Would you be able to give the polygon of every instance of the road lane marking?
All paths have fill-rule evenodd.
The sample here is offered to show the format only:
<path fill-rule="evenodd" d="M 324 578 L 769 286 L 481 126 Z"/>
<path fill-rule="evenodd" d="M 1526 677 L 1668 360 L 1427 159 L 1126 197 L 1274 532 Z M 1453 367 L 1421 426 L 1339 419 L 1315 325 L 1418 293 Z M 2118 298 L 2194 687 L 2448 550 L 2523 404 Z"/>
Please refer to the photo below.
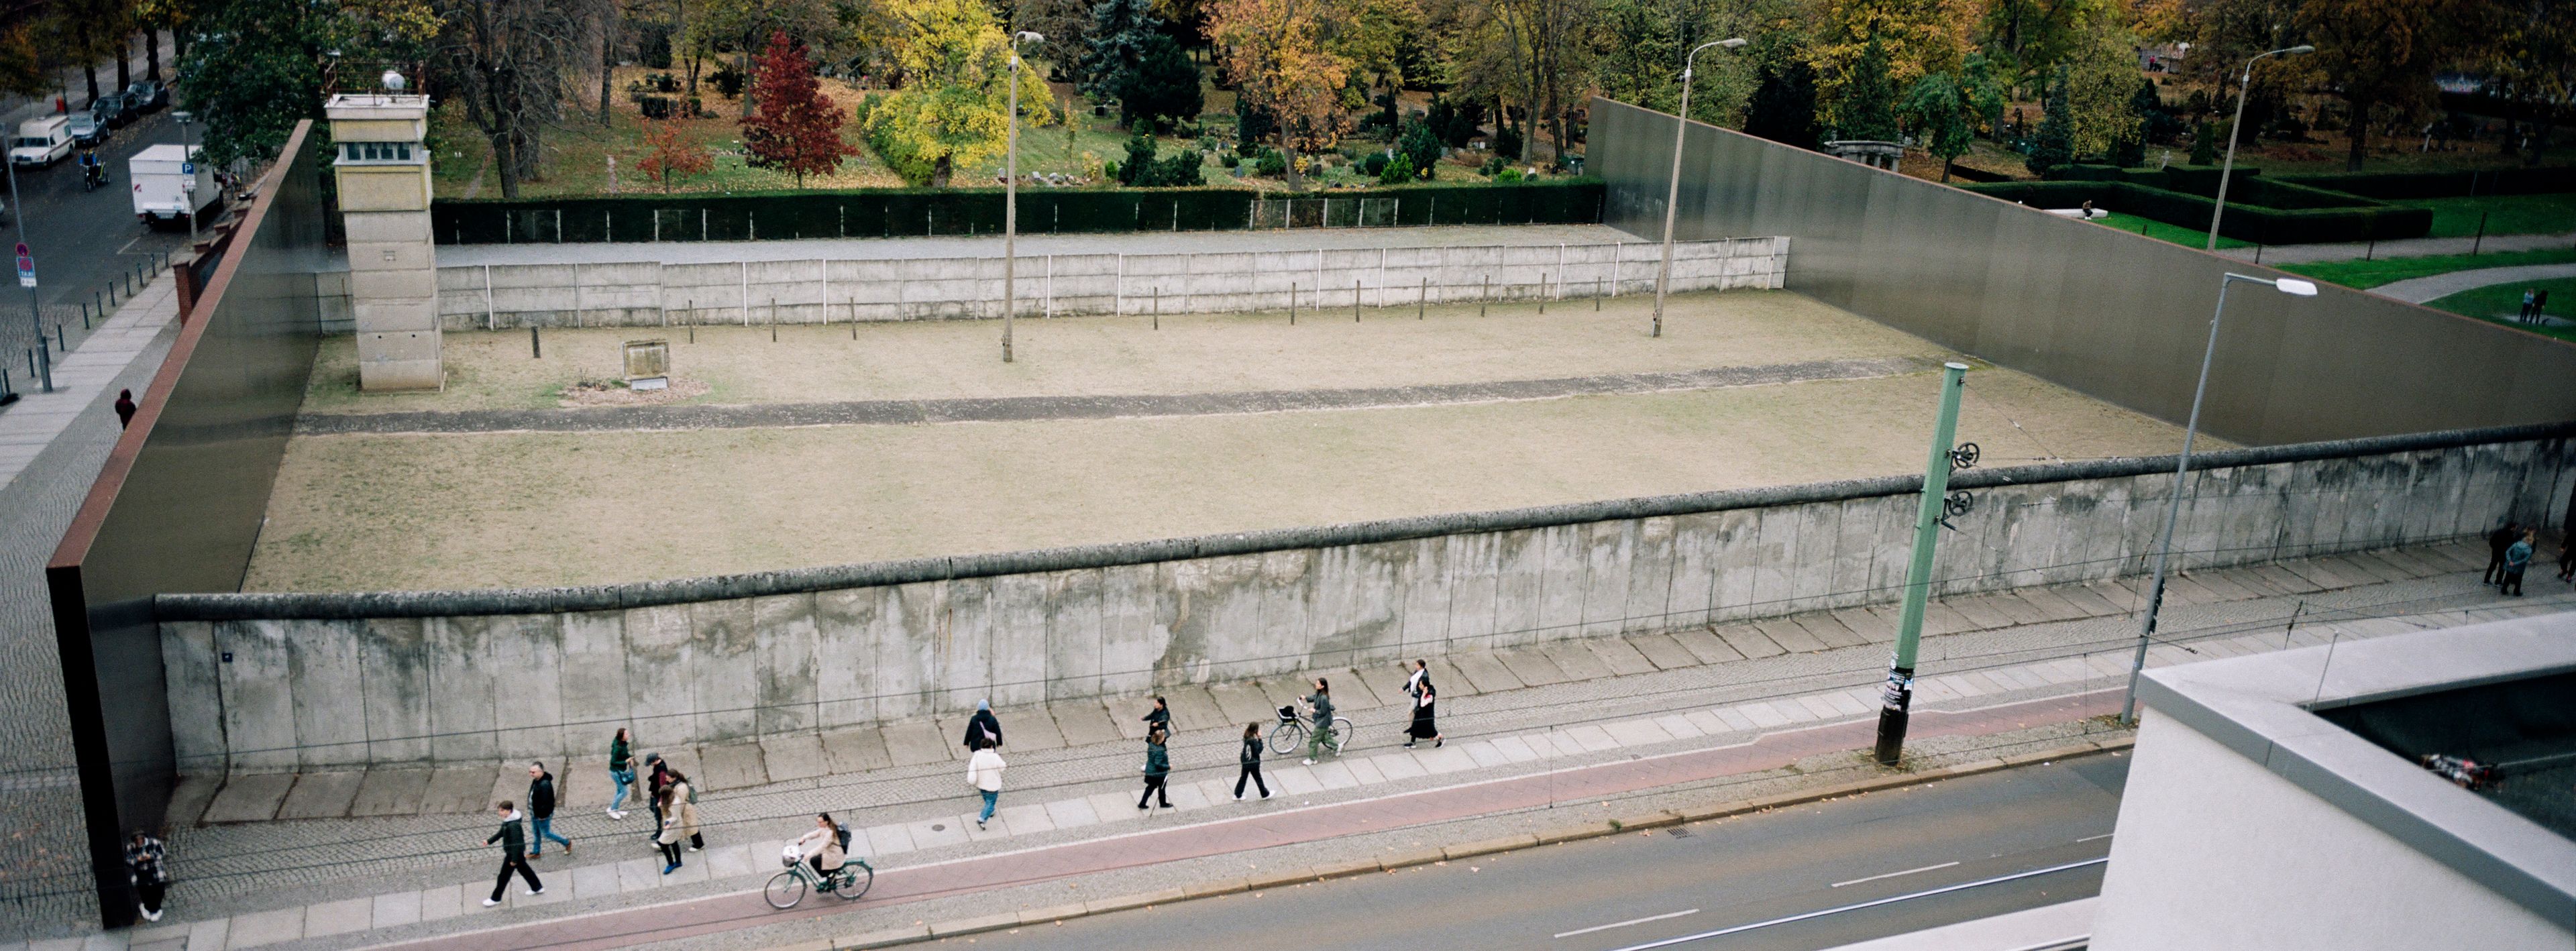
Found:
<path fill-rule="evenodd" d="M 1557 934 L 1552 937 L 1559 939 L 1640 924 L 1682 917 L 1698 913 L 1700 909 L 1682 911 L 1645 917 L 1614 923 L 1595 926 Z"/>
<path fill-rule="evenodd" d="M 2099 835 L 2092 836 L 2075 840 L 2077 844 L 2099 840 L 2113 837 L 2114 833 L 2107 833 Z"/>
<path fill-rule="evenodd" d="M 1785 924 L 1928 897 L 2107 863 L 2106 857 L 2073 862 L 1936 888 L 1923 891 L 1798 914 L 1619 948 L 1614 951 L 1647 951 Z"/>
<path fill-rule="evenodd" d="M 1962 863 L 1956 861 L 1902 871 L 1894 872 L 1841 882 L 1834 883 L 1829 887 L 1836 888 L 1856 884 L 1953 867 Z"/>

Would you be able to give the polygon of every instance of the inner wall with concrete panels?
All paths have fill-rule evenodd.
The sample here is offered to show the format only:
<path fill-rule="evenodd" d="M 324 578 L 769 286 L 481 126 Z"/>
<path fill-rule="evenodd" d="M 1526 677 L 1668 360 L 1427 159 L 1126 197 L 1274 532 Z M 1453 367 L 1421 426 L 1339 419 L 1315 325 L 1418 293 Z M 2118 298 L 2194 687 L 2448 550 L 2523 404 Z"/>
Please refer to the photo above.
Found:
<path fill-rule="evenodd" d="M 1652 293 L 1661 249 L 1653 243 L 1625 242 L 1583 245 L 1408 247 L 1233 253 L 1029 255 L 1018 260 L 1017 313 L 1022 317 L 1285 310 L 1293 297 L 1300 308 L 1350 308 L 1355 285 L 1361 306 L 1378 307 L 1479 300 L 1581 299 L 1599 295 Z M 701 264 L 621 263 L 454 266 L 438 270 L 440 324 L 450 330 L 539 327 L 798 323 L 999 317 L 1003 264 L 999 257 L 759 261 Z M 1675 249 L 1673 287 L 1680 291 L 1780 288 L 1787 268 L 1788 241 L 1776 237 L 1680 242 Z M 326 331 L 347 328 L 326 320 Z"/>
<path fill-rule="evenodd" d="M 978 699 L 1016 705 L 1560 640 L 1644 633 L 1898 599 L 1919 479 L 1892 478 L 1468 516 L 1013 555 L 1050 570 L 959 570 L 962 559 L 586 589 L 503 592 L 169 596 L 160 603 L 171 716 L 183 772 L 278 771 L 400 762 L 558 758 L 590 747 L 610 724 L 631 724 L 671 744 L 737 740 L 971 710 Z M 2477 535 L 2501 517 L 2564 519 L 2571 486 L 2566 427 L 2211 453 L 2179 530 L 2189 567 L 2236 565 Z M 2168 496 L 2170 458 L 1963 471 L 1953 485 L 1974 492 L 1978 506 L 1943 537 L 1940 589 L 1953 594 L 2139 573 Z M 878 570 L 889 584 L 832 584 L 829 572 Z"/>

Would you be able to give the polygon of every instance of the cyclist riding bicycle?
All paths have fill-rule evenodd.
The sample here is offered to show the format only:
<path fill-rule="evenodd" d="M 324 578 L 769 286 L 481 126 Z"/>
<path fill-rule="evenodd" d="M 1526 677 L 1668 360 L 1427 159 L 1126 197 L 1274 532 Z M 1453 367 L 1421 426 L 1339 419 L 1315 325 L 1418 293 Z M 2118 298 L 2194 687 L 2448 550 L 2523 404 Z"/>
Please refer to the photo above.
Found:
<path fill-rule="evenodd" d="M 844 866 L 850 831 L 838 824 L 827 812 L 817 815 L 817 827 L 802 836 L 793 843 L 808 856 L 808 862 L 821 878 L 828 882 Z"/>

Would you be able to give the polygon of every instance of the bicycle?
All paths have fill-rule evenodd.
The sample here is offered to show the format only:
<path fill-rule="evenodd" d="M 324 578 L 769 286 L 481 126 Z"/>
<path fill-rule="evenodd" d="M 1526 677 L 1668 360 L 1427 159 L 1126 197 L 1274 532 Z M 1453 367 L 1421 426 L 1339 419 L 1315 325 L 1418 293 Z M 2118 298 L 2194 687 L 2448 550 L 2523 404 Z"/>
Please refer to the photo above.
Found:
<path fill-rule="evenodd" d="M 845 858 L 844 864 L 827 877 L 818 875 L 795 844 L 790 844 L 783 850 L 782 862 L 786 869 L 773 877 L 764 888 L 764 898 L 774 909 L 787 910 L 800 903 L 809 889 L 830 892 L 845 900 L 856 901 L 872 887 L 874 871 L 864 858 L 853 856 Z"/>
<path fill-rule="evenodd" d="M 1295 705 L 1277 707 L 1279 723 L 1269 735 L 1270 748 L 1274 754 L 1289 754 L 1307 743 L 1310 729 Z M 1338 754 L 1353 728 L 1351 720 L 1337 715 L 1332 718 L 1329 731 L 1325 738 L 1325 744 L 1333 753 Z"/>

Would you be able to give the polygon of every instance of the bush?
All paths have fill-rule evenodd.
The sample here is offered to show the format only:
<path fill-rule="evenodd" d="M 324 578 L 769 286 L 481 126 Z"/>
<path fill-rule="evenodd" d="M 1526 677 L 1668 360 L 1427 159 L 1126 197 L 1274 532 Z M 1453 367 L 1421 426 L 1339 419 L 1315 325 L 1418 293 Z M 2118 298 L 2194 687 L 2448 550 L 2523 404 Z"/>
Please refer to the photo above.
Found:
<path fill-rule="evenodd" d="M 1287 168 L 1286 157 L 1276 149 L 1266 147 L 1261 150 L 1256 160 L 1256 170 L 1258 174 L 1266 176 L 1285 175 Z"/>
<path fill-rule="evenodd" d="M 1360 161 L 1359 165 L 1363 173 L 1373 177 L 1380 176 L 1388 165 L 1388 157 L 1382 152 L 1369 154 Z"/>
<path fill-rule="evenodd" d="M 1426 123 L 1414 122 L 1406 125 L 1397 142 L 1397 149 L 1404 157 L 1408 157 L 1412 168 L 1418 173 L 1431 171 L 1442 156 L 1443 144 Z"/>
<path fill-rule="evenodd" d="M 1518 159 L 1522 154 L 1522 140 L 1520 134 L 1514 129 L 1506 126 L 1499 129 L 1493 138 L 1494 154 L 1505 159 Z"/>
<path fill-rule="evenodd" d="M 1416 170 L 1409 155 L 1399 154 L 1391 161 L 1385 163 L 1378 177 L 1381 184 L 1392 185 L 1409 183 L 1417 177 Z"/>
<path fill-rule="evenodd" d="M 1521 170 L 1517 168 L 1503 168 L 1494 178 L 1499 183 L 1517 183 L 1524 180 L 1524 176 Z"/>
<path fill-rule="evenodd" d="M 1118 180 L 1123 184 L 1128 181 L 1127 176 L 1122 174 L 1122 164 L 1116 160 L 1109 160 L 1103 163 L 1102 174 L 1105 178 Z"/>
<path fill-rule="evenodd" d="M 1241 161 L 1238 155 L 1232 152 L 1226 152 L 1221 154 L 1220 161 L 1223 166 L 1230 169 L 1238 167 Z"/>
<path fill-rule="evenodd" d="M 739 98 L 747 82 L 747 77 L 728 63 L 706 77 L 709 84 L 713 85 L 724 98 Z"/>
<path fill-rule="evenodd" d="M 1480 169 L 1480 173 L 1490 178 L 1497 176 L 1506 169 L 1507 164 L 1501 156 L 1489 156 Z"/>

